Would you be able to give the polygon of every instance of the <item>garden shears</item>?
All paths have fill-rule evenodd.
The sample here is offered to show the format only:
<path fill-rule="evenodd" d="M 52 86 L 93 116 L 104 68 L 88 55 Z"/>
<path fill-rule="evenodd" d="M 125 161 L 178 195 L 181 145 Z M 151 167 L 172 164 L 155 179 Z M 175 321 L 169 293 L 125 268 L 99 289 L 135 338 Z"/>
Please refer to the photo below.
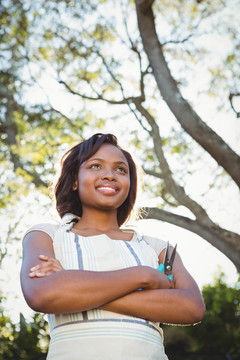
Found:
<path fill-rule="evenodd" d="M 169 243 L 168 241 L 167 246 L 165 252 L 164 260 L 163 264 L 160 264 L 157 269 L 158 270 L 159 270 L 168 276 L 168 277 L 172 282 L 173 278 L 173 275 L 168 275 L 168 273 L 172 270 L 173 264 L 175 257 L 176 253 L 177 243 L 175 246 L 171 255 L 171 257 L 169 257 Z"/>

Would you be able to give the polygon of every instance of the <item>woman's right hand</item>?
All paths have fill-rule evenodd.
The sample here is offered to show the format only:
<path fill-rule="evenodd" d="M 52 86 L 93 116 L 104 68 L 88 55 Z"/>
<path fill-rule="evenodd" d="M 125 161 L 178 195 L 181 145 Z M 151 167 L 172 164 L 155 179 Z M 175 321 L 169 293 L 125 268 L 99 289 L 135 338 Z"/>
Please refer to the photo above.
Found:
<path fill-rule="evenodd" d="M 143 279 L 144 284 L 141 288 L 147 290 L 154 289 L 169 289 L 173 287 L 173 282 L 169 279 L 167 275 L 156 269 L 146 266 L 141 266 L 140 268 L 139 266 L 139 271 L 142 281 Z"/>

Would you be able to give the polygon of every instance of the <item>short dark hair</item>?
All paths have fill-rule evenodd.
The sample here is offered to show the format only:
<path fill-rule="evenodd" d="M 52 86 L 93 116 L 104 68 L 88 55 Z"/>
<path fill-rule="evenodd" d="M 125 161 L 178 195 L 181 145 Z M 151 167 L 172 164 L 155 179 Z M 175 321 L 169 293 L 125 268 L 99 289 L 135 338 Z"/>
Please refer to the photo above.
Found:
<path fill-rule="evenodd" d="M 124 155 L 128 163 L 130 174 L 130 187 L 128 195 L 125 201 L 117 210 L 117 215 L 118 225 L 121 226 L 130 216 L 136 200 L 137 190 L 137 170 L 136 165 L 132 158 L 131 154 L 119 146 L 117 138 L 112 134 L 108 134 L 96 133 L 88 139 L 83 141 L 76 145 L 66 152 L 61 161 L 61 172 L 54 189 L 57 210 L 61 218 L 67 213 L 71 213 L 80 217 L 82 216 L 82 204 L 78 194 L 78 190 L 73 190 L 73 186 L 76 181 L 81 164 L 95 154 L 104 142 L 105 143 L 110 144 L 118 148 Z"/>

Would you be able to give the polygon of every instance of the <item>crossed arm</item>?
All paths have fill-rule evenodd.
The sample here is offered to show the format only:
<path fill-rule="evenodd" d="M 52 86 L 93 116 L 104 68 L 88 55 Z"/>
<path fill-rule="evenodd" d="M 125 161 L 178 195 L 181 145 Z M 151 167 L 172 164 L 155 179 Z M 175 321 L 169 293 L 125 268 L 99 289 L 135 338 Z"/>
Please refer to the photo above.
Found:
<path fill-rule="evenodd" d="M 21 272 L 21 281 L 23 293 L 29 306 L 37 311 L 48 313 L 56 313 L 77 312 L 97 308 L 155 321 L 178 324 L 191 324 L 201 321 L 205 313 L 204 304 L 198 286 L 184 267 L 179 255 L 176 256 L 173 269 L 174 281 L 174 288 L 166 275 L 159 271 L 147 266 L 137 266 L 115 271 L 100 272 L 80 270 L 64 270 L 59 262 L 55 257 L 51 238 L 46 234 L 39 231 L 33 231 L 25 237 L 23 245 L 23 260 Z M 162 261 L 163 254 L 160 254 L 160 261 Z M 139 287 L 143 291 L 138 291 Z"/>

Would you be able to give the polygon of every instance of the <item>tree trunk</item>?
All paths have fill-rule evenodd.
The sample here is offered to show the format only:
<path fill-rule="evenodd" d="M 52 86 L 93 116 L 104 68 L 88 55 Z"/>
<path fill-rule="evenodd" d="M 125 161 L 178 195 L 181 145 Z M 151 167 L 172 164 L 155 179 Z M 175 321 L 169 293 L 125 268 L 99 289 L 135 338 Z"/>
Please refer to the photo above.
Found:
<path fill-rule="evenodd" d="M 149 60 L 153 73 L 161 94 L 163 98 L 174 115 L 185 131 L 207 151 L 217 162 L 221 166 L 226 170 L 238 186 L 240 189 L 240 157 L 226 144 L 222 138 L 218 135 L 206 124 L 200 118 L 187 101 L 183 98 L 175 80 L 173 79 L 163 54 L 162 47 L 157 36 L 155 27 L 154 18 L 151 6 L 153 1 L 136 0 L 136 5 L 138 24 L 144 48 Z"/>

